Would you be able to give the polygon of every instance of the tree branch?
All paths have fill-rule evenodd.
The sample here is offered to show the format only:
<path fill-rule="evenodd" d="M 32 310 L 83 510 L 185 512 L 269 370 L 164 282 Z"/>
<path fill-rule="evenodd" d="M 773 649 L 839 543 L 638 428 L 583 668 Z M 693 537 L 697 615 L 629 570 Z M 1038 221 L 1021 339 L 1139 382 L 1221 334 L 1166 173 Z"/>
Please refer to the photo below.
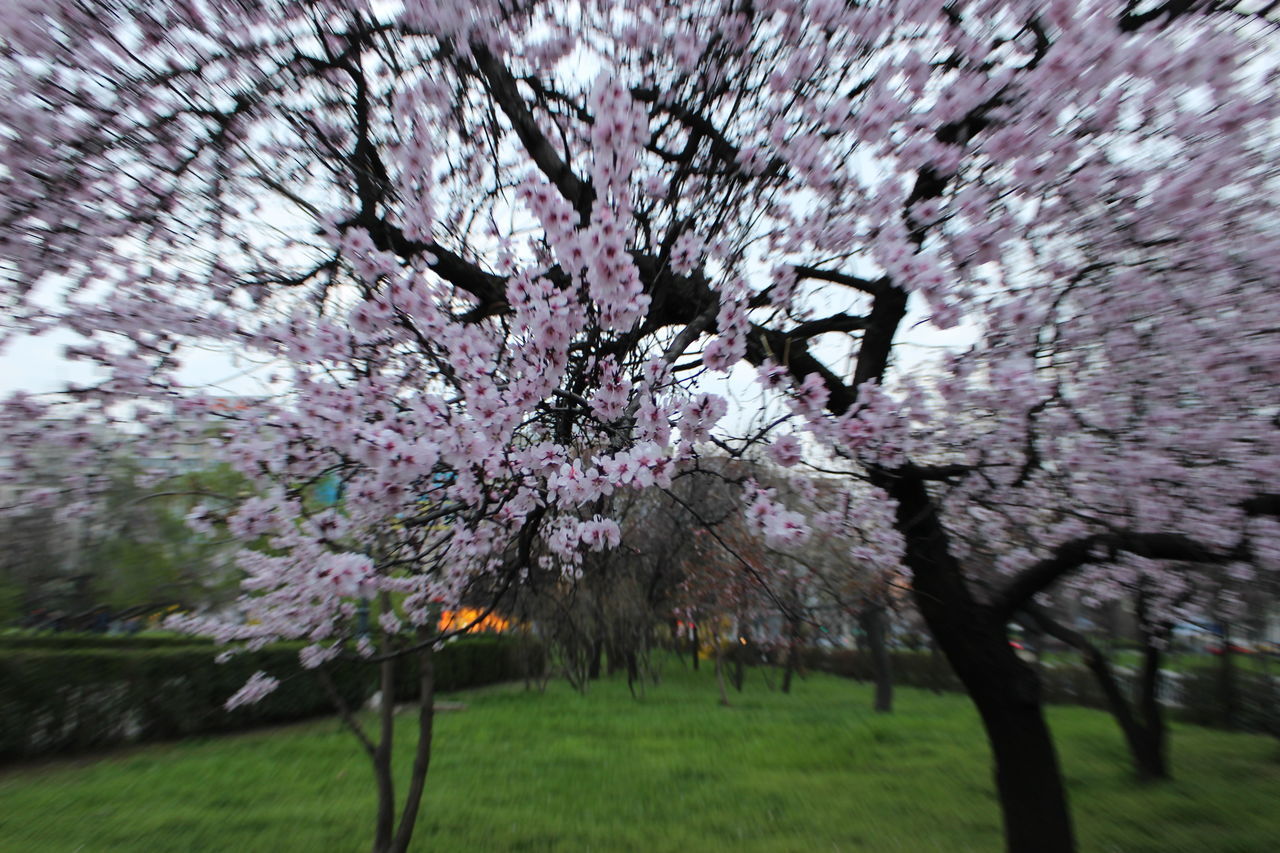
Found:
<path fill-rule="evenodd" d="M 490 94 L 511 123 L 527 152 L 539 169 L 552 182 L 563 197 L 572 204 L 584 223 L 589 217 L 596 193 L 589 183 L 576 176 L 542 132 L 519 91 L 517 82 L 508 69 L 481 43 L 472 43 L 471 50 L 476 66 L 485 79 Z"/>
<path fill-rule="evenodd" d="M 810 266 L 798 265 L 793 267 L 796 277 L 820 280 L 843 285 L 874 296 L 880 294 L 886 290 L 889 283 L 887 278 L 882 278 L 871 280 L 832 270 L 825 270 Z"/>
<path fill-rule="evenodd" d="M 741 153 L 739 148 L 727 139 L 724 133 L 704 116 L 680 104 L 661 101 L 659 91 L 652 87 L 634 87 L 629 91 L 635 100 L 654 105 L 656 110 L 667 113 L 691 131 L 694 136 L 706 139 L 713 157 L 735 170 L 741 168 Z M 785 161 L 778 157 L 773 157 L 759 177 L 774 177 L 782 174 L 786 166 Z M 654 143 L 649 149 L 674 162 L 689 162 L 695 152 L 688 149 L 680 155 L 662 153 Z"/>
<path fill-rule="evenodd" d="M 1280 494 L 1261 494 L 1241 502 L 1246 515 L 1251 517 L 1272 516 L 1280 517 Z"/>
<path fill-rule="evenodd" d="M 997 618 L 1003 622 L 1009 620 L 1017 610 L 1024 609 L 1027 602 L 1065 576 L 1085 565 L 1099 560 L 1098 551 L 1104 551 L 1108 560 L 1116 552 L 1123 551 L 1146 558 L 1205 563 L 1223 563 L 1238 556 L 1231 553 L 1217 552 L 1184 535 L 1167 533 L 1117 532 L 1094 534 L 1070 540 L 1059 545 L 1050 556 L 1039 561 L 1012 578 L 994 597 L 992 608 Z"/>
<path fill-rule="evenodd" d="M 747 338 L 747 361 L 758 367 L 767 359 L 786 367 L 794 378 L 801 381 L 810 374 L 817 373 L 822 377 L 829 393 L 827 408 L 836 414 L 841 414 L 851 408 L 856 400 L 856 391 L 847 386 L 836 374 L 810 353 L 803 338 L 794 338 L 786 333 L 753 324 Z"/>
<path fill-rule="evenodd" d="M 376 747 L 362 727 L 349 706 L 342 697 L 328 672 L 321 667 L 316 669 L 317 676 L 327 694 L 334 703 L 344 722 L 353 733 L 364 749 L 371 756 L 375 755 Z"/>
<path fill-rule="evenodd" d="M 823 334 L 835 332 L 848 332 L 865 329 L 867 324 L 867 317 L 854 316 L 844 313 L 838 313 L 825 318 L 804 322 L 785 332 L 786 336 L 792 339 L 807 339 Z"/>

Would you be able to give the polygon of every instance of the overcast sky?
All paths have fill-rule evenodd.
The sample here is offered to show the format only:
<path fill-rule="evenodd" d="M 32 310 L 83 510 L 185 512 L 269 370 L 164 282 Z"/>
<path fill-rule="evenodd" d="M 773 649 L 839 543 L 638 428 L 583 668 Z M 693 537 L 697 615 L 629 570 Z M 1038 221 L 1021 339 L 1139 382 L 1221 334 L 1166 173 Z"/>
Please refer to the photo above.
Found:
<path fill-rule="evenodd" d="M 80 339 L 72 333 L 59 331 L 33 338 L 29 337 L 16 340 L 0 353 L 0 396 L 7 396 L 18 389 L 41 395 L 63 391 L 71 384 L 81 385 L 90 383 L 101 377 L 101 373 L 83 362 L 69 362 L 63 356 L 64 348 Z M 188 387 L 212 394 L 230 395 L 253 395 L 265 393 L 267 378 L 273 371 L 272 365 L 247 361 L 243 356 L 233 356 L 228 353 L 186 349 L 179 378 Z"/>

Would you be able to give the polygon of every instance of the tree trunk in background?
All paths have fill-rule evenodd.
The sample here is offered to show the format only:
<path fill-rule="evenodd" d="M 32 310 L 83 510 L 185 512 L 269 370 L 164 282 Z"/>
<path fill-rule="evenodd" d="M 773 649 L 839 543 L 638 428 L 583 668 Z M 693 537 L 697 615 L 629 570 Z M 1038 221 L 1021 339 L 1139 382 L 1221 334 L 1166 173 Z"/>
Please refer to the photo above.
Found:
<path fill-rule="evenodd" d="M 696 622 L 692 624 L 691 637 L 691 642 L 692 664 L 695 671 L 699 670 L 699 636 Z"/>
<path fill-rule="evenodd" d="M 633 697 L 637 696 L 635 687 L 637 683 L 642 683 L 640 676 L 638 656 L 635 650 L 633 649 L 627 651 L 624 657 L 627 675 L 627 683 L 629 691 Z"/>
<path fill-rule="evenodd" d="M 1161 653 L 1160 647 L 1171 635 L 1172 625 L 1153 625 L 1147 604 L 1147 592 L 1140 589 L 1137 596 L 1136 613 L 1139 631 L 1143 646 L 1143 658 L 1137 686 L 1137 715 L 1141 721 L 1140 736 L 1134 752 L 1139 781 L 1169 780 L 1167 727 L 1159 700 Z"/>
<path fill-rule="evenodd" d="M 1137 713 L 1114 674 L 1108 656 L 1083 635 L 1058 623 L 1039 607 L 1030 604 L 1025 610 L 1028 617 L 1050 635 L 1078 650 L 1102 692 L 1109 710 L 1122 732 L 1136 775 L 1141 782 L 1169 777 L 1165 757 L 1165 728 L 1158 702 L 1152 706 L 1147 704 L 1158 699 L 1159 657 L 1146 663 L 1155 667 L 1153 675 L 1145 668 L 1137 686 L 1140 694 Z M 1148 724 L 1147 719 L 1154 719 L 1154 725 Z"/>
<path fill-rule="evenodd" d="M 603 641 L 599 639 L 595 639 L 591 644 L 588 668 L 588 680 L 599 680 L 601 673 L 603 650 Z"/>
<path fill-rule="evenodd" d="M 799 632 L 797 622 L 790 622 L 790 627 L 783 679 L 781 689 L 784 694 L 789 694 L 793 677 L 797 664 L 799 641 Z"/>
<path fill-rule="evenodd" d="M 1238 700 L 1235 681 L 1235 664 L 1232 649 L 1232 640 L 1229 623 L 1222 619 L 1222 632 L 1217 682 L 1219 722 L 1223 728 L 1234 729 L 1238 718 Z"/>
<path fill-rule="evenodd" d="M 1148 762 L 1152 752 L 1149 734 L 1133 713 L 1121 687 L 1116 680 L 1106 657 L 1100 650 L 1094 648 L 1084 654 L 1085 660 L 1106 699 L 1108 707 L 1121 730 L 1128 748 L 1135 772 L 1140 780 L 1159 778 L 1162 774 Z"/>
<path fill-rule="evenodd" d="M 1135 764 L 1140 781 L 1168 780 L 1171 775 L 1169 770 L 1167 728 L 1158 696 L 1161 652 L 1148 640 L 1144 652 L 1144 659 L 1138 683 L 1138 713 L 1142 721 L 1137 742 L 1134 749 Z"/>
<path fill-rule="evenodd" d="M 745 678 L 745 648 L 740 641 L 732 645 L 732 661 L 733 665 L 732 682 L 737 692 L 742 692 Z"/>
<path fill-rule="evenodd" d="M 893 689 L 892 663 L 887 646 L 886 635 L 886 612 L 883 604 L 868 602 L 859 613 L 859 622 L 865 636 L 872 664 L 874 683 L 874 699 L 873 708 L 876 712 L 887 713 L 892 711 Z"/>
<path fill-rule="evenodd" d="M 1024 631 L 1024 645 L 1027 651 L 1034 656 L 1034 667 L 1038 676 L 1043 677 L 1043 662 L 1044 634 L 1037 624 L 1023 625 Z"/>
<path fill-rule="evenodd" d="M 721 645 L 717 641 L 715 655 L 715 673 L 719 696 L 720 704 L 726 707 L 730 706 L 723 671 L 723 653 Z"/>
<path fill-rule="evenodd" d="M 605 672 L 607 676 L 611 677 L 623 667 L 623 656 L 619 649 L 616 638 L 605 643 Z"/>

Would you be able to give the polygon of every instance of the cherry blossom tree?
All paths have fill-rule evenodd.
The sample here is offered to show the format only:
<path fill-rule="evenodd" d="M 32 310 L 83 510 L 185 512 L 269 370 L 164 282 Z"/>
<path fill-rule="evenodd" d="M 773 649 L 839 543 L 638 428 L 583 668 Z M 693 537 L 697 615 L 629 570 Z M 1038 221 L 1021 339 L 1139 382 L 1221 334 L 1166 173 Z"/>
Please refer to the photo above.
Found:
<path fill-rule="evenodd" d="M 618 525 L 602 511 L 612 490 L 662 484 L 728 412 L 710 380 L 745 361 L 790 408 L 790 435 L 775 435 L 774 458 L 785 465 L 809 455 L 871 485 L 898 532 L 871 557 L 908 573 L 920 612 L 979 710 L 992 746 L 1009 850 L 1073 850 L 1071 819 L 1035 676 L 1008 647 L 1007 623 L 1042 591 L 1117 554 L 1274 570 L 1280 344 L 1276 280 L 1277 32 L 1267 13 L 1215 2 L 704 0 L 692 3 L 183 0 L 64 0 L 9 5 L 3 18 L 0 249 L 14 331 L 70 330 L 84 338 L 68 353 L 100 367 L 101 382 L 75 391 L 77 405 L 146 426 L 161 443 L 211 404 L 181 387 L 180 362 L 203 346 L 257 353 L 281 363 L 276 398 L 221 416 L 226 457 L 259 486 L 259 496 L 218 515 L 241 539 L 270 542 L 242 559 L 254 627 L 222 627 L 226 640 L 308 637 L 311 666 L 356 644 L 377 661 L 405 651 L 423 655 L 422 746 L 398 828 L 382 769 L 376 851 L 406 849 L 429 757 L 433 606 L 519 585 L 534 567 L 575 575 L 583 553 L 617 543 Z M 1031 548 L 973 567 L 963 545 L 991 505 L 1030 522 L 1047 501 L 1061 510 Z M 944 330 L 970 328 L 975 343 L 932 374 L 907 356 L 915 328 Z M 747 513 L 770 538 L 796 544 L 809 534 L 804 517 L 756 492 Z M 307 490 L 335 476 L 343 485 L 338 505 L 317 505 Z M 361 634 L 358 601 L 373 600 L 378 629 Z M 389 767 L 390 731 L 369 749 L 377 769 Z M 11 422 L 33 416 L 29 399 L 4 409 Z M 271 687 L 265 674 L 246 687 L 246 700 Z"/>
<path fill-rule="evenodd" d="M 1048 636 L 1079 652 L 1123 735 L 1137 779 L 1146 782 L 1171 778 L 1168 756 L 1168 729 L 1159 699 L 1162 661 L 1171 641 L 1175 621 L 1205 621 L 1230 584 L 1222 583 L 1232 567 L 1144 559 L 1125 552 L 1118 552 L 1109 560 L 1100 555 L 1093 565 L 1083 567 L 1076 576 L 1063 583 L 1048 603 L 1038 600 L 1024 602 L 1015 618 L 1031 633 Z M 1116 607 L 1132 612 L 1142 657 L 1132 684 L 1127 686 L 1117 673 L 1106 651 L 1058 615 L 1065 599 L 1075 599 L 1087 608 Z M 1032 548 L 1044 529 L 1029 529 L 1025 516 L 1012 526 L 992 520 L 972 533 L 983 538 L 964 542 L 969 566 L 999 564 L 1014 550 Z"/>
<path fill-rule="evenodd" d="M 869 651 L 874 683 L 873 710 L 886 713 L 892 710 L 893 676 L 888 641 L 891 614 L 907 589 L 900 575 L 902 540 L 894 526 L 890 501 L 875 488 L 850 489 L 858 483 L 847 476 L 820 476 L 771 477 L 772 490 L 791 511 L 800 514 L 809 533 L 802 542 L 777 543 L 768 550 L 782 571 L 770 572 L 767 579 L 775 594 L 794 604 L 784 608 L 792 634 L 784 682 L 785 693 L 795 661 L 802 619 L 824 631 L 848 618 L 856 622 L 861 632 L 859 646 Z M 797 443 L 793 437 L 784 436 L 772 444 L 771 450 Z M 774 458 L 795 459 L 794 451 L 788 449 L 784 455 L 774 452 Z"/>
<path fill-rule="evenodd" d="M 720 524 L 696 527 L 686 550 L 685 572 L 677 593 L 675 613 L 685 631 L 711 650 L 720 705 L 731 706 L 726 684 L 725 665 L 729 655 L 735 660 L 734 685 L 742 690 L 742 647 L 759 643 L 770 645 L 786 635 L 780 630 L 783 620 L 795 618 L 799 609 L 789 607 L 763 579 L 769 570 L 761 544 L 738 520 L 726 519 Z"/>
<path fill-rule="evenodd" d="M 619 524 L 620 536 L 618 546 L 585 555 L 580 577 L 565 577 L 556 566 L 521 583 L 512 605 L 504 607 L 545 641 L 564 674 L 574 688 L 586 693 L 592 679 L 624 669 L 632 695 L 639 695 L 648 680 L 659 681 L 661 661 L 651 654 L 660 635 L 670 630 L 672 595 L 682 576 L 681 565 L 691 524 L 681 509 L 656 486 L 612 495 L 604 513 Z M 687 495 L 688 477 L 675 477 L 670 488 Z"/>

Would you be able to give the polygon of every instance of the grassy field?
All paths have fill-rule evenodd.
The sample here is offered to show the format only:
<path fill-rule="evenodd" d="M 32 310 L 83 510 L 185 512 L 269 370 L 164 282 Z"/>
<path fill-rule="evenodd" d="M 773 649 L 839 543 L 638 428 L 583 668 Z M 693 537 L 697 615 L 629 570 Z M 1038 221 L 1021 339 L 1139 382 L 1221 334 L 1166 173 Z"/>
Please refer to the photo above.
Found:
<path fill-rule="evenodd" d="M 769 690 L 755 672 L 731 709 L 718 707 L 708 672 L 693 674 L 674 661 L 666 666 L 663 683 L 636 702 L 620 682 L 601 682 L 585 697 L 553 683 L 544 695 L 506 686 L 456 695 L 468 708 L 441 714 L 417 851 L 996 851 L 1000 833 L 985 744 L 975 715 L 962 697 L 903 689 L 890 717 L 870 713 L 868 687 L 818 674 L 800 682 L 789 697 Z M 369 770 L 353 739 L 330 720 L 244 735 L 141 748 L 108 756 L 19 768 L 0 773 L 0 850 L 26 853 L 210 851 L 366 851 L 373 807 Z M 1280 748 L 1265 738 L 1184 727 L 1174 729 L 1175 783 L 1144 789 L 1130 782 L 1123 748 L 1109 716 L 1079 708 L 1054 708 L 1050 718 L 1061 748 L 1083 851 L 1271 852 L 1280 849 Z M 404 717 L 402 738 L 412 740 L 410 718 Z"/>

